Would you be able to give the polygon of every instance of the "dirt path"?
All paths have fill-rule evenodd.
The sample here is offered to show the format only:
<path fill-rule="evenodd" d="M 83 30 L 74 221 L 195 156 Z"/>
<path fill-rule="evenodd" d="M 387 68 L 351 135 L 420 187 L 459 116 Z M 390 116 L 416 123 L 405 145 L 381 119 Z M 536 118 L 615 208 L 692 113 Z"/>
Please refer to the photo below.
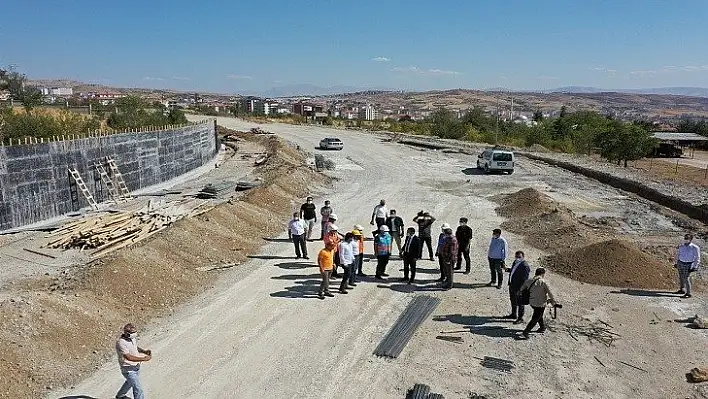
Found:
<path fill-rule="evenodd" d="M 416 381 L 425 383 L 448 398 L 467 398 L 470 390 L 494 398 L 634 398 L 701 397 L 683 379 L 683 373 L 708 358 L 707 333 L 688 329 L 672 321 L 706 309 L 705 298 L 683 301 L 663 295 L 584 285 L 556 275 L 548 277 L 559 299 L 565 305 L 554 331 L 522 343 L 513 339 L 514 326 L 494 318 L 508 313 L 508 291 L 479 286 L 489 280 L 486 256 L 489 232 L 504 220 L 495 214 L 491 196 L 533 186 L 549 191 L 561 191 L 554 197 L 597 212 L 607 211 L 610 204 L 626 207 L 646 206 L 622 199 L 619 192 L 556 170 L 548 173 L 540 165 L 522 163 L 514 176 L 483 176 L 470 169 L 474 161 L 467 156 L 415 149 L 394 143 L 377 143 L 373 137 L 359 133 L 301 126 L 267 125 L 268 129 L 312 151 L 322 137 L 336 135 L 346 143 L 344 151 L 325 153 L 339 165 L 332 175 L 339 178 L 330 197 L 343 229 L 369 222 L 372 208 L 382 197 L 408 221 L 421 209 L 429 210 L 438 220 L 435 227 L 467 215 L 476 234 L 473 243 L 473 274 L 456 276 L 455 290 L 439 292 L 431 281 L 438 277 L 434 262 L 420 261 L 420 278 L 428 284 L 415 290 L 391 278 L 385 285 L 368 280 L 346 295 L 322 301 L 314 298 L 319 280 L 315 263 L 294 261 L 290 243 L 275 242 L 242 268 L 226 274 L 217 287 L 158 323 L 141 336 L 141 344 L 152 349 L 155 358 L 141 370 L 149 397 L 217 398 L 222 397 L 267 398 L 401 398 Z M 416 291 L 438 296 L 444 300 L 396 360 L 379 359 L 370 354 Z M 73 389 L 53 395 L 85 395 L 102 398 L 113 397 L 122 379 L 113 361 Z M 568 334 L 561 323 L 584 325 L 600 318 L 622 337 L 612 349 Z M 479 359 L 487 355 L 513 361 L 516 369 L 507 374 L 482 367 Z M 440 330 L 464 329 L 462 345 L 434 339 Z M 507 234 L 512 251 L 523 247 L 533 262 L 542 254 L 523 245 L 522 238 Z M 222 118 L 219 123 L 231 128 L 246 129 L 254 125 Z M 391 277 L 399 277 L 400 260 L 393 260 L 390 269 Z M 309 243 L 310 255 L 315 255 L 321 244 Z M 373 262 L 367 262 L 364 271 L 372 275 Z M 647 372 L 624 365 L 619 360 L 637 366 Z M 670 222 L 655 216 L 670 229 Z M 373 251 L 368 241 L 366 253 Z"/>

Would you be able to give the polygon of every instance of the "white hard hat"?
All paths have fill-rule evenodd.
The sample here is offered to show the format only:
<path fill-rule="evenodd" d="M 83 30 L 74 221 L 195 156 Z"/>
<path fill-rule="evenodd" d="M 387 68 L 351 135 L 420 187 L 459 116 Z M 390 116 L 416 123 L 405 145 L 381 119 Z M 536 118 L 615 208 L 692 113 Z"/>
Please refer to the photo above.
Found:
<path fill-rule="evenodd" d="M 329 218 L 334 220 L 338 220 L 338 216 L 335 214 L 333 213 L 329 215 Z"/>
<path fill-rule="evenodd" d="M 330 230 L 333 231 L 338 231 L 338 227 L 336 225 L 332 224 L 331 226 L 330 224 Z"/>
<path fill-rule="evenodd" d="M 379 230 L 382 232 L 387 232 L 389 231 L 389 227 L 385 225 L 382 225 Z"/>
<path fill-rule="evenodd" d="M 357 224 L 353 226 L 355 227 L 354 228 L 357 230 L 362 231 L 364 230 L 363 226 L 359 225 L 361 224 Z"/>
<path fill-rule="evenodd" d="M 447 223 L 443 223 L 441 227 L 442 231 L 443 230 L 451 229 L 451 226 Z"/>

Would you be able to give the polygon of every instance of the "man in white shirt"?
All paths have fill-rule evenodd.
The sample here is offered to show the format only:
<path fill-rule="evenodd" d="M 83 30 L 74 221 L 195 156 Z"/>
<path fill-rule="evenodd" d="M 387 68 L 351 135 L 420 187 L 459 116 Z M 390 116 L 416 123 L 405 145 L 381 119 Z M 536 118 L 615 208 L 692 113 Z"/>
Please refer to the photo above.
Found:
<path fill-rule="evenodd" d="M 124 383 L 115 396 L 118 399 L 130 399 L 127 395 L 128 391 L 132 389 L 134 399 L 144 399 L 144 392 L 142 388 L 139 375 L 140 369 L 140 363 L 151 360 L 151 351 L 148 349 L 143 349 L 137 346 L 137 329 L 131 322 L 124 326 L 122 335 L 116 343 L 116 351 L 121 372 L 125 379 Z"/>
<path fill-rule="evenodd" d="M 383 198 L 378 205 L 373 210 L 370 224 L 372 225 L 376 224 L 377 230 L 383 225 L 385 225 L 386 221 L 389 216 L 389 212 L 386 206 L 386 202 Z"/>
<path fill-rule="evenodd" d="M 301 220 L 298 213 L 293 213 L 293 219 L 289 223 L 289 235 L 294 245 L 295 249 L 296 258 L 300 259 L 301 257 L 305 259 L 309 259 L 307 250 L 306 241 L 306 233 L 307 227 L 303 220 Z"/>
<path fill-rule="evenodd" d="M 684 243 L 679 245 L 676 258 L 676 267 L 679 273 L 680 286 L 681 288 L 675 293 L 683 296 L 683 298 L 691 298 L 692 295 L 691 290 L 692 286 L 691 281 L 691 273 L 697 271 L 699 267 L 701 250 L 696 244 L 692 242 L 694 238 L 692 234 L 688 233 L 684 237 Z"/>
<path fill-rule="evenodd" d="M 348 283 L 354 271 L 354 254 L 352 245 L 353 235 L 350 231 L 339 244 L 338 253 L 340 264 L 344 270 L 344 274 L 340 285 L 339 292 L 342 294 L 347 294 Z M 355 286 L 355 284 L 348 284 L 351 286 Z"/>

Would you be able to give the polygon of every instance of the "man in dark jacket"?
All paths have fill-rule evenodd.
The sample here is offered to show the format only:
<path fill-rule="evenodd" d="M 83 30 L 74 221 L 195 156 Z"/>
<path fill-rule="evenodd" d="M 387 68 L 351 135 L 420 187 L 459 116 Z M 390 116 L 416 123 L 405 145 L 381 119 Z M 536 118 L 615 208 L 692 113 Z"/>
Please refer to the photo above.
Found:
<path fill-rule="evenodd" d="M 397 216 L 396 211 L 392 209 L 389 212 L 389 216 L 386 220 L 385 224 L 389 227 L 389 230 L 393 240 L 396 244 L 398 251 L 399 257 L 403 256 L 402 255 L 402 239 L 405 235 L 404 223 L 403 219 L 399 216 Z"/>
<path fill-rule="evenodd" d="M 421 258 L 422 254 L 422 249 L 421 240 L 415 234 L 415 228 L 411 227 L 407 229 L 407 233 L 403 248 L 402 254 L 404 265 L 404 280 L 409 284 L 413 284 L 415 279 L 416 271 L 416 266 L 417 260 Z M 409 277 L 409 268 L 410 270 L 410 280 Z"/>
<path fill-rule="evenodd" d="M 444 276 L 444 280 L 441 287 L 445 290 L 450 290 L 453 286 L 453 271 L 456 260 L 456 257 L 458 249 L 457 241 L 453 233 L 452 227 L 446 223 L 443 226 L 443 233 L 444 237 L 441 239 L 442 243 L 439 243 L 439 255 Z"/>
<path fill-rule="evenodd" d="M 467 224 L 468 220 L 465 216 L 459 219 L 459 225 L 455 234 L 458 244 L 457 260 L 455 270 L 460 270 L 463 256 L 466 264 L 465 274 L 469 274 L 471 272 L 470 251 L 470 244 L 473 232 L 471 228 Z"/>
<path fill-rule="evenodd" d="M 419 227 L 419 235 L 423 245 L 427 245 L 430 261 L 434 260 L 433 256 L 432 241 L 432 231 L 431 227 L 436 219 L 428 212 L 420 211 L 417 215 L 413 220 Z"/>
<path fill-rule="evenodd" d="M 516 251 L 515 255 L 515 259 L 509 272 L 509 282 L 508 284 L 512 313 L 504 318 L 515 319 L 514 324 L 518 324 L 523 323 L 524 310 L 524 305 L 520 303 L 521 288 L 529 278 L 530 274 L 530 267 L 528 263 L 524 258 L 525 256 L 523 251 Z"/>

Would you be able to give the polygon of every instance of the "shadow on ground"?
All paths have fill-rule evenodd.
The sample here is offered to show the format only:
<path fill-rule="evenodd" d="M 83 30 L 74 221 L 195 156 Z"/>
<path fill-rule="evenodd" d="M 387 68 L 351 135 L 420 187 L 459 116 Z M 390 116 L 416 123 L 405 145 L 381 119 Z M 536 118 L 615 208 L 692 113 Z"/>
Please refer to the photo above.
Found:
<path fill-rule="evenodd" d="M 480 316 L 474 315 L 464 316 L 460 314 L 452 314 L 448 315 L 433 316 L 433 321 L 448 321 L 453 323 L 462 325 L 464 329 L 469 329 L 470 333 L 495 338 L 516 338 L 519 331 L 524 327 L 520 325 L 518 329 L 508 328 L 505 326 L 488 326 L 487 323 L 496 323 L 503 322 L 510 323 L 512 320 L 500 318 L 502 316 Z"/>
<path fill-rule="evenodd" d="M 310 263 L 290 262 L 285 262 L 281 263 L 278 263 L 273 265 L 282 269 L 290 270 L 303 269 L 311 267 L 317 267 L 314 263 Z"/>
<path fill-rule="evenodd" d="M 302 280 L 298 280 L 294 281 L 294 285 L 287 287 L 280 291 L 269 294 L 271 297 L 282 298 L 301 298 L 305 299 L 312 298 L 318 298 L 318 293 L 321 280 L 317 279 L 306 279 Z M 298 276 L 306 278 L 311 276 Z M 330 290 L 332 286 L 330 283 Z"/>
<path fill-rule="evenodd" d="M 58 398 L 59 399 L 99 399 L 92 396 L 84 395 L 69 395 L 71 396 L 66 396 Z"/>
<path fill-rule="evenodd" d="M 679 297 L 679 295 L 664 291 L 649 290 L 631 289 L 623 289 L 616 291 L 610 291 L 610 293 L 615 294 L 624 294 L 633 296 L 656 297 Z"/>
<path fill-rule="evenodd" d="M 485 173 L 484 171 L 475 167 L 471 167 L 463 169 L 462 168 L 461 172 L 466 175 L 484 175 Z"/>

